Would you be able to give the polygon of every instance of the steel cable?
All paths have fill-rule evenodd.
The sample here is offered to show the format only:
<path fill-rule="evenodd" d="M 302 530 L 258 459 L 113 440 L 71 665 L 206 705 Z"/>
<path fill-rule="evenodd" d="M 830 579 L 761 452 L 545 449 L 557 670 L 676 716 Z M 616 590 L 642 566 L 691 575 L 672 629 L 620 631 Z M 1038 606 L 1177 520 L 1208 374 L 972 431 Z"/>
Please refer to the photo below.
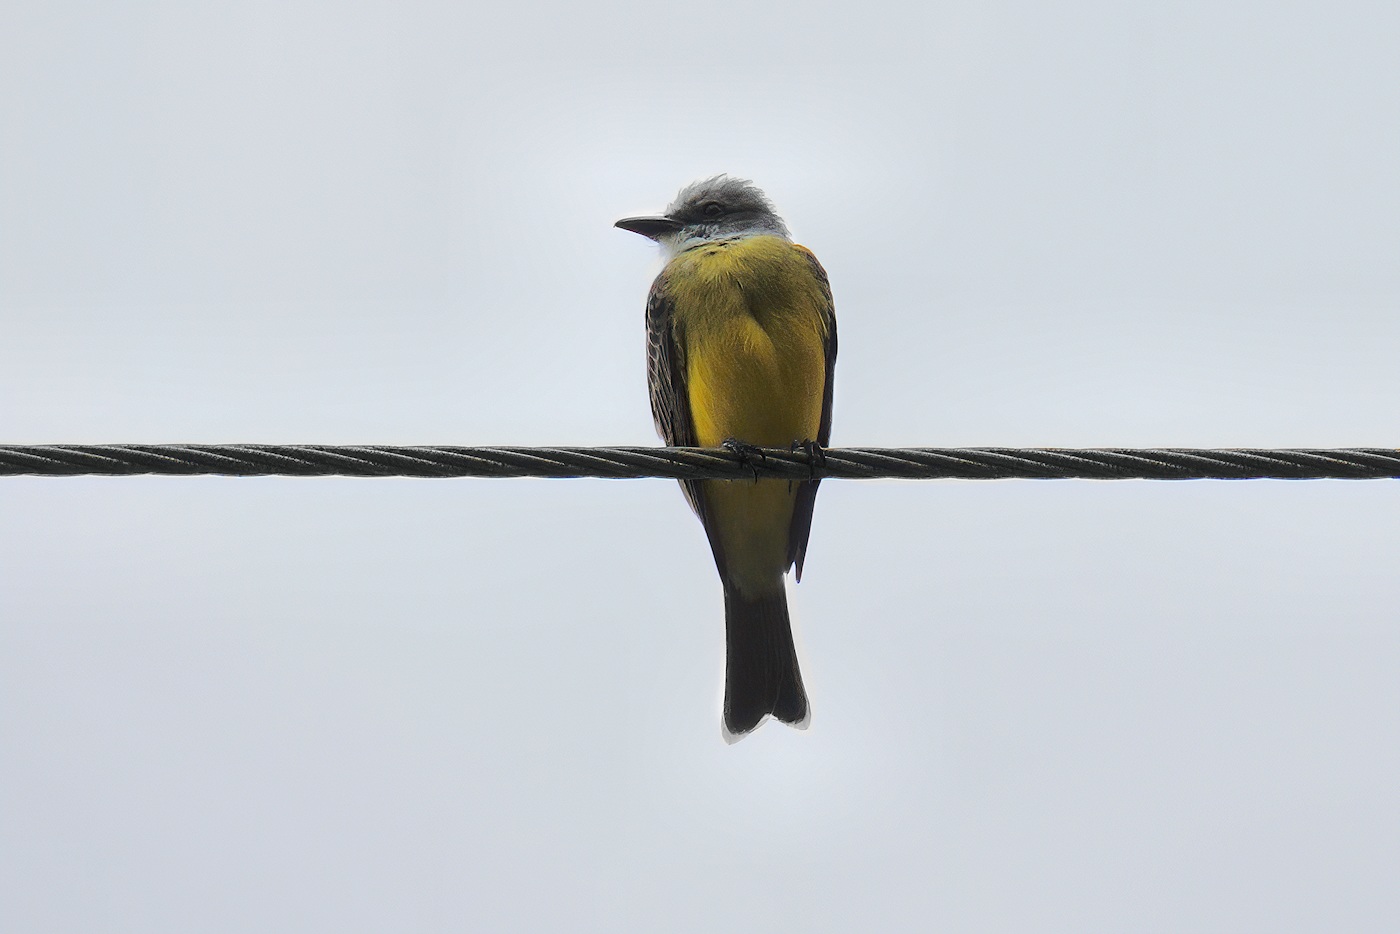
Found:
<path fill-rule="evenodd" d="M 824 479 L 1360 479 L 1400 478 L 1400 450 L 1384 448 L 1307 449 L 1062 448 L 830 448 L 811 461 L 806 451 L 764 448 L 747 457 L 725 449 L 636 447 L 495 447 L 355 445 L 63 444 L 55 445 L 0 445 L 0 476 L 221 475 L 225 476 L 484 477 L 735 479 L 741 478 Z"/>

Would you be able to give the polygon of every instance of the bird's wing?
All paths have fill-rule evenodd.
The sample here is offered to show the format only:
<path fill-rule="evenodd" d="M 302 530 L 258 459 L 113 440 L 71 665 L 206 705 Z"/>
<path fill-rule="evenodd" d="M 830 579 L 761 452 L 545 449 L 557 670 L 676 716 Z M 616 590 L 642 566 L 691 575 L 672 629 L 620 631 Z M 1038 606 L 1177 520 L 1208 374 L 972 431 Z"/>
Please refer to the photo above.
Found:
<path fill-rule="evenodd" d="M 668 293 L 664 273 L 655 280 L 649 293 L 646 315 L 648 382 L 651 408 L 656 429 L 668 446 L 694 446 L 698 444 L 691 411 L 687 382 L 684 346 L 677 333 L 673 301 Z M 699 488 L 694 481 L 681 480 L 682 489 L 691 506 L 704 522 L 706 517 Z"/>
<path fill-rule="evenodd" d="M 837 352 L 837 331 L 833 297 L 825 270 L 812 252 L 801 245 L 796 246 L 809 260 L 813 274 L 821 284 L 822 306 L 820 310 L 824 325 L 824 348 L 825 370 L 821 416 L 816 442 L 825 448 L 829 443 L 832 413 L 834 368 Z M 795 565 L 795 577 L 800 582 L 819 481 L 802 481 L 797 490 L 792 521 L 789 532 L 788 557 L 789 566 Z"/>
<path fill-rule="evenodd" d="M 656 429 L 664 441 L 671 446 L 692 446 L 697 443 L 686 383 L 686 364 L 682 342 L 677 340 L 674 303 L 667 291 L 664 274 L 656 279 L 649 293 L 646 316 L 648 382 L 651 408 Z"/>

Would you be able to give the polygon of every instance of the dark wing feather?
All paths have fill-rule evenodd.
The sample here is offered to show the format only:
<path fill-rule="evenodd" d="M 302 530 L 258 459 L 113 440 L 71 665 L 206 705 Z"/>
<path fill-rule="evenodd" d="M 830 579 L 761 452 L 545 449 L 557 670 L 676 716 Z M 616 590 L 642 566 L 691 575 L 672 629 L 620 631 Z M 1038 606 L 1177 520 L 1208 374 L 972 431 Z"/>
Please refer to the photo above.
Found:
<path fill-rule="evenodd" d="M 648 300 L 646 319 L 649 392 L 653 417 L 658 432 L 668 446 L 696 446 L 697 440 L 689 401 L 683 341 L 677 331 L 673 302 L 667 292 L 664 272 L 654 281 Z M 704 493 L 704 481 L 680 480 L 682 492 L 704 526 L 719 572 L 724 575 L 724 558 L 720 540 L 712 533 Z"/>
<path fill-rule="evenodd" d="M 823 303 L 822 313 L 826 326 L 824 346 L 825 358 L 825 373 L 822 409 L 817 439 L 796 439 L 797 440 L 814 440 L 824 448 L 829 444 L 832 412 L 834 369 L 837 352 L 837 330 L 833 299 L 828 278 L 824 269 L 814 255 L 804 248 L 799 247 L 808 257 L 814 274 L 821 284 Z M 795 565 L 796 579 L 800 582 L 813 514 L 816 495 L 820 480 L 802 481 L 798 487 L 789 537 L 788 556 L 789 567 Z"/>
<path fill-rule="evenodd" d="M 656 278 L 649 293 L 646 315 L 648 381 L 652 414 L 658 432 L 668 446 L 694 446 L 696 441 L 685 376 L 686 363 L 682 343 L 677 339 L 673 300 L 667 294 L 664 274 Z"/>

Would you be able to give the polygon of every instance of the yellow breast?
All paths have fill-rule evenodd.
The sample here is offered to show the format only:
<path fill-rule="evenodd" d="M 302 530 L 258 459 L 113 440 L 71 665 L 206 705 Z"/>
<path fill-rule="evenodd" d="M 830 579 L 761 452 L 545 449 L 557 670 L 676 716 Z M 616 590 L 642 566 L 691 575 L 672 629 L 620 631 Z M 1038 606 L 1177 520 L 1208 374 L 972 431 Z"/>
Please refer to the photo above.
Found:
<path fill-rule="evenodd" d="M 714 446 L 731 437 L 756 445 L 787 446 L 792 442 L 817 438 L 820 421 L 825 379 L 826 297 L 807 254 L 787 240 L 770 236 L 755 236 L 695 248 L 674 258 L 665 271 L 667 290 L 674 301 L 676 330 L 685 355 L 687 388 L 699 445 Z"/>

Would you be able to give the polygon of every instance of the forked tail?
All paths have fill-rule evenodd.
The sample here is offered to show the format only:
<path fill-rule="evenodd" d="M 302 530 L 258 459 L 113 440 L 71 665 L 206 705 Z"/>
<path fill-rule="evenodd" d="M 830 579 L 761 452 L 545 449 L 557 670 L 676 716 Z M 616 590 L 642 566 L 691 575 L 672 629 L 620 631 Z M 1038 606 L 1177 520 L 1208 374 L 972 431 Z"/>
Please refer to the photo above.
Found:
<path fill-rule="evenodd" d="M 752 730 L 769 714 L 782 721 L 802 727 L 808 716 L 808 705 L 792 636 L 785 591 L 780 578 L 778 589 L 756 597 L 745 596 L 729 585 L 725 587 L 725 606 L 727 645 L 727 664 L 724 712 L 726 731 L 735 739 Z"/>

